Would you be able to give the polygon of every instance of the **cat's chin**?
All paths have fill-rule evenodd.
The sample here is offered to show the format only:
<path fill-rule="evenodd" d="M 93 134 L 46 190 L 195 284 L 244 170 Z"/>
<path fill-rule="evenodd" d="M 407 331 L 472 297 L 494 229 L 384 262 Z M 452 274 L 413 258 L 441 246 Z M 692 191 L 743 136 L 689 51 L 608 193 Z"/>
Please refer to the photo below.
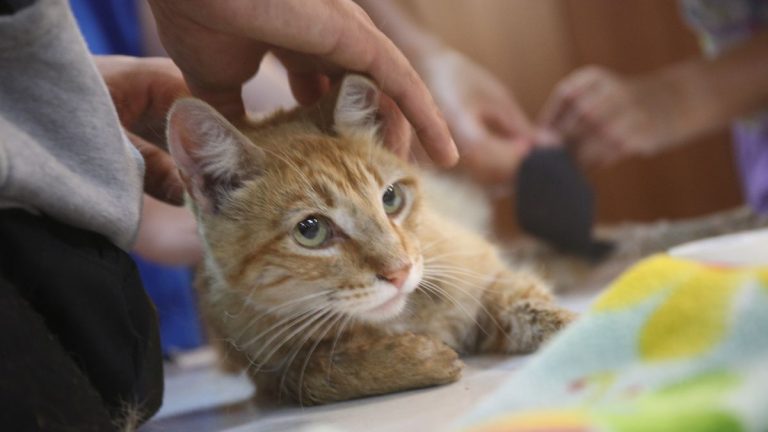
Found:
<path fill-rule="evenodd" d="M 403 311 L 407 301 L 408 293 L 400 291 L 395 296 L 381 304 L 374 307 L 359 314 L 363 320 L 376 323 L 388 320 L 396 317 Z"/>

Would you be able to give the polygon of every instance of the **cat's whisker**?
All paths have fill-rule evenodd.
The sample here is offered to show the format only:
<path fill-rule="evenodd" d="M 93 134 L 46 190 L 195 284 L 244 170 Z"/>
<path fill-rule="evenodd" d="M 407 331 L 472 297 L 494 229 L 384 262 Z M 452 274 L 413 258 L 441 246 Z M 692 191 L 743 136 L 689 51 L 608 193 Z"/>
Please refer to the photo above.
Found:
<path fill-rule="evenodd" d="M 282 347 L 289 343 L 301 332 L 327 314 L 332 309 L 328 306 L 313 310 L 310 318 L 305 319 L 300 318 L 296 321 L 300 321 L 304 320 L 304 322 L 296 328 L 287 336 L 282 338 L 282 340 L 272 347 L 268 354 L 264 358 L 260 358 L 261 353 L 267 348 L 273 345 L 274 339 L 285 332 L 287 330 L 295 326 L 295 324 L 289 325 L 271 338 L 264 345 L 253 357 L 258 361 L 260 365 L 255 372 L 259 372 L 263 366 L 267 364 L 268 360 Z"/>
<path fill-rule="evenodd" d="M 340 312 L 333 312 L 329 310 L 322 315 L 323 319 L 317 321 L 313 327 L 308 331 L 306 333 L 299 343 L 295 346 L 284 361 L 280 364 L 279 368 L 283 370 L 279 386 L 281 392 L 284 387 L 285 381 L 287 377 L 288 371 L 303 347 L 311 338 L 314 333 L 322 327 L 324 323 L 336 316 Z M 299 395 L 302 388 L 298 387 Z"/>
<path fill-rule="evenodd" d="M 445 258 L 454 257 L 477 257 L 481 255 L 481 253 L 465 251 L 455 251 L 451 252 L 447 252 L 442 254 L 425 256 L 424 261 L 425 264 L 438 263 L 446 263 L 446 261 L 441 261 Z"/>
<path fill-rule="evenodd" d="M 330 374 L 333 367 L 333 357 L 336 346 L 347 325 L 353 320 L 353 316 L 348 314 L 346 318 L 338 328 L 333 342 L 330 350 L 329 361 L 329 367 L 327 379 L 330 379 Z"/>
<path fill-rule="evenodd" d="M 482 280 L 473 280 L 469 278 L 465 278 L 466 275 L 456 274 L 452 274 L 446 271 L 441 271 L 437 272 L 424 272 L 423 277 L 426 279 L 436 280 L 443 279 L 447 279 L 468 287 L 482 287 L 481 291 L 485 293 L 499 293 L 504 291 L 502 287 L 497 285 L 505 280 L 502 279 Z"/>
<path fill-rule="evenodd" d="M 293 306 L 299 303 L 310 301 L 314 301 L 318 297 L 328 295 L 332 293 L 332 290 L 326 290 L 301 297 L 283 303 L 278 306 L 264 310 L 250 320 L 243 328 L 233 339 L 237 341 L 255 324 L 261 319 L 268 315 L 273 314 L 290 306 Z"/>
<path fill-rule="evenodd" d="M 314 308 L 310 308 L 308 309 L 302 309 L 294 312 L 290 315 L 281 318 L 276 321 L 269 327 L 265 330 L 262 331 L 247 342 L 242 344 L 238 343 L 238 349 L 245 349 L 252 345 L 256 342 L 261 338 L 266 335 L 273 330 L 291 321 L 299 319 L 303 316 L 312 313 L 314 310 Z"/>
<path fill-rule="evenodd" d="M 452 239 L 449 237 L 444 237 L 446 238 L 441 238 L 424 245 L 421 247 L 422 253 L 426 252 L 432 249 L 438 245 L 442 244 Z"/>
<path fill-rule="evenodd" d="M 463 274 L 474 277 L 480 279 L 490 278 L 494 278 L 497 276 L 494 274 L 482 273 L 471 270 L 466 268 L 453 265 L 445 264 L 438 264 L 432 263 L 429 265 L 425 265 L 425 269 L 445 271 L 461 272 Z"/>
<path fill-rule="evenodd" d="M 501 276 L 497 274 L 482 273 L 471 270 L 465 267 L 462 267 L 445 263 L 441 264 L 437 264 L 431 264 L 427 266 L 425 264 L 425 271 L 432 271 L 437 270 L 440 272 L 452 272 L 457 273 L 478 279 L 484 280 L 489 277 L 493 277 L 493 281 L 512 282 L 518 279 L 517 275 Z"/>
<path fill-rule="evenodd" d="M 424 271 L 424 277 L 428 277 L 433 279 L 438 278 L 445 278 L 473 287 L 478 287 L 484 290 L 494 283 L 497 279 L 491 276 L 487 276 L 484 278 L 472 278 L 471 276 L 448 270 L 433 271 Z"/>
<path fill-rule="evenodd" d="M 475 273 L 468 273 L 459 268 L 453 267 L 448 267 L 430 266 L 424 268 L 424 275 L 432 277 L 451 276 L 462 283 L 474 285 L 481 284 L 488 284 L 482 289 L 492 291 L 496 291 L 495 285 L 506 282 L 514 283 L 516 279 L 514 276 L 501 277 L 500 275 L 495 275 Z"/>
<path fill-rule="evenodd" d="M 458 283 L 454 283 L 450 281 L 443 279 L 438 279 L 432 278 L 431 281 L 435 282 L 439 282 L 447 285 L 457 290 L 474 301 L 484 312 L 488 317 L 494 324 L 505 336 L 505 337 L 510 338 L 510 336 L 504 329 L 494 316 L 483 303 L 482 301 L 467 291 Z M 482 329 L 484 333 L 488 333 L 483 329 Z M 487 292 L 487 288 L 483 290 Z M 465 281 L 458 281 L 465 283 Z"/>
<path fill-rule="evenodd" d="M 299 384 L 299 402 L 300 406 L 303 406 L 303 402 L 302 398 L 303 392 L 301 391 L 303 384 L 303 380 L 306 369 L 310 361 L 312 354 L 316 350 L 318 346 L 325 336 L 340 320 L 344 318 L 344 315 L 339 312 L 335 312 L 330 321 L 327 321 L 328 324 L 325 329 L 316 339 L 315 343 L 312 346 L 307 354 L 300 373 L 298 382 Z"/>
<path fill-rule="evenodd" d="M 288 330 L 292 326 L 298 323 L 307 316 L 310 316 L 324 310 L 329 306 L 329 302 L 318 306 L 312 307 L 308 309 L 298 311 L 293 314 L 279 320 L 258 335 L 241 346 L 244 350 L 255 344 L 260 339 L 268 334 L 273 330 L 290 323 L 290 324 L 283 328 L 278 330 L 270 339 L 265 342 L 264 346 L 268 345 L 278 336 Z"/>
<path fill-rule="evenodd" d="M 469 313 L 465 307 L 456 298 L 451 295 L 444 289 L 438 285 L 429 280 L 422 279 L 421 283 L 431 287 L 439 292 L 441 292 L 445 297 L 451 301 L 467 315 L 476 325 L 476 326 L 488 336 L 488 332 L 482 327 L 473 314 Z"/>

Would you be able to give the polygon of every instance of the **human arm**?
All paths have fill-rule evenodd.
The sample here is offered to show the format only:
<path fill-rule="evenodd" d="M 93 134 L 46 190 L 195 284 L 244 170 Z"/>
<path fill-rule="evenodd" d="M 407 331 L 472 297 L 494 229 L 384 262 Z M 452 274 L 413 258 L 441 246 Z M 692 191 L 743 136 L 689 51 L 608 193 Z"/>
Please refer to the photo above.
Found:
<path fill-rule="evenodd" d="M 244 115 L 241 93 L 242 84 L 255 74 L 266 51 L 272 51 L 285 64 L 294 94 L 300 103 L 309 103 L 327 89 L 330 78 L 335 78 L 346 69 L 368 74 L 380 85 L 414 127 L 423 145 L 433 160 L 442 165 L 452 165 L 457 161 L 458 155 L 444 122 L 426 87 L 400 51 L 374 25 L 361 9 L 348 0 L 318 0 L 310 2 L 295 0 L 234 0 L 226 2 L 211 0 L 150 0 L 161 39 L 170 56 L 182 70 L 193 94 L 207 101 L 231 119 Z"/>
<path fill-rule="evenodd" d="M 193 266 L 199 263 L 202 258 L 202 246 L 197 230 L 197 224 L 194 217 L 188 208 L 171 206 L 145 195 L 143 202 L 141 222 L 134 247 L 134 251 L 144 258 L 159 264 L 178 266 Z"/>
<path fill-rule="evenodd" d="M 580 159 L 587 163 L 606 163 L 636 155 L 652 155 L 724 126 L 735 118 L 768 106 L 768 32 L 763 32 L 714 60 L 696 59 L 688 60 L 640 77 L 628 78 L 600 68 L 588 67 L 575 72 L 560 82 L 542 111 L 539 124 L 542 141 L 565 141 L 573 143 Z"/>

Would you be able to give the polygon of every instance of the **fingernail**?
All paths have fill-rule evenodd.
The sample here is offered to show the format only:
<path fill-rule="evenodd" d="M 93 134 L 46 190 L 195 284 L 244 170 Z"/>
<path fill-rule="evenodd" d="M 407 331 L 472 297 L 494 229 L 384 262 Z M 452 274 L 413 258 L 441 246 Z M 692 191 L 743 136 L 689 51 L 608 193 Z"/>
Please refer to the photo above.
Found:
<path fill-rule="evenodd" d="M 460 157 L 459 153 L 458 148 L 454 140 L 451 137 L 450 142 L 451 148 L 449 158 L 449 166 L 452 166 L 458 163 Z"/>

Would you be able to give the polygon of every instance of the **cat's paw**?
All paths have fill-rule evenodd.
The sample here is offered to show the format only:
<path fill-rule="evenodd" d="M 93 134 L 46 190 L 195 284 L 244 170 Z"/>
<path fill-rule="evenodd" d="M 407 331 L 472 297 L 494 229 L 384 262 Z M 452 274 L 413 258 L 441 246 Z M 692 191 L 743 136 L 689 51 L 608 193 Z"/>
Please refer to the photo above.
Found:
<path fill-rule="evenodd" d="M 577 314 L 552 303 L 535 301 L 522 301 L 515 304 L 511 311 L 517 322 L 517 334 L 510 335 L 514 340 L 513 350 L 519 352 L 529 352 L 538 349 L 540 345 L 548 340 L 555 334 L 572 322 L 577 318 Z"/>
<path fill-rule="evenodd" d="M 464 365 L 456 352 L 438 339 L 430 336 L 408 333 L 404 333 L 391 338 L 389 342 L 383 348 L 391 359 L 399 364 L 403 373 L 415 382 L 419 382 L 421 386 L 444 384 L 454 382 L 460 378 Z"/>
<path fill-rule="evenodd" d="M 576 319 L 578 315 L 551 302 L 532 300 L 522 300 L 514 303 L 496 316 L 494 320 L 486 325 L 487 335 L 479 340 L 478 351 L 484 352 L 507 353 L 528 353 L 536 350 L 545 342 Z"/>

